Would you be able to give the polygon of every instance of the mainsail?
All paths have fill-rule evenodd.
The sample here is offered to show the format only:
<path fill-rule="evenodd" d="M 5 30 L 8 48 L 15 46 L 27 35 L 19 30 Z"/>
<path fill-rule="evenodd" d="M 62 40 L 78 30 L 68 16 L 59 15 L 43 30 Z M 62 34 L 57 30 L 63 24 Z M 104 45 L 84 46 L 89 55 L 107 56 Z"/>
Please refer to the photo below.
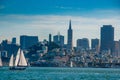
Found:
<path fill-rule="evenodd" d="M 19 59 L 18 66 L 27 66 L 27 63 L 23 53 L 23 51 L 21 51 Z"/>
<path fill-rule="evenodd" d="M 10 67 L 14 66 L 14 61 L 13 63 L 14 60 L 13 53 L 10 59 L 9 65 Z"/>
<path fill-rule="evenodd" d="M 0 66 L 2 66 L 2 61 L 0 56 Z"/>
<path fill-rule="evenodd" d="M 13 70 L 22 70 L 26 69 L 27 65 L 27 63 L 22 50 L 19 49 L 18 51 L 15 59 L 14 58 L 13 53 L 10 59 L 9 66 L 11 67 L 8 69 Z"/>
<path fill-rule="evenodd" d="M 73 67 L 73 62 L 71 60 L 70 65 L 70 67 Z"/>
<path fill-rule="evenodd" d="M 20 49 L 19 49 L 16 56 L 15 62 L 15 66 L 19 65 L 18 64 L 19 59 L 20 55 Z"/>

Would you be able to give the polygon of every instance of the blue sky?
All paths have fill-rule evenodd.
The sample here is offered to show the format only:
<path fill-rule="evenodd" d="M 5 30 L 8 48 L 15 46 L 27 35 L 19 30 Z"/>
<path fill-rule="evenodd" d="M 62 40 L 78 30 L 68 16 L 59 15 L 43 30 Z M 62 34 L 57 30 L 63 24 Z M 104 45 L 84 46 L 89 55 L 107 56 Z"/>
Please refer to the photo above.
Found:
<path fill-rule="evenodd" d="M 60 33 L 65 36 L 65 43 L 67 39 L 67 31 L 70 18 L 72 21 L 72 27 L 74 31 L 74 46 L 76 43 L 76 39 L 82 38 L 86 37 L 90 39 L 93 38 L 100 38 L 100 27 L 105 24 L 109 24 L 113 25 L 114 28 L 115 26 L 115 40 L 119 40 L 120 38 L 119 34 L 120 34 L 120 9 L 120 0 L 0 0 L 0 40 L 5 39 L 9 39 L 9 40 L 13 37 L 17 37 L 19 40 L 19 36 L 22 35 L 38 35 L 41 41 L 43 38 L 48 39 L 48 34 L 51 33 L 55 36 L 58 32 L 62 32 Z"/>
<path fill-rule="evenodd" d="M 81 14 L 83 15 L 87 13 L 85 12 L 91 12 L 97 10 L 119 10 L 120 8 L 120 0 L 1 0 L 0 2 L 1 8 L 3 8 L 0 12 L 4 14 L 24 14 L 29 15 L 27 14 L 32 15 L 41 14 L 45 15 L 44 14 L 50 15 L 48 14 L 67 15 L 76 15 Z"/>

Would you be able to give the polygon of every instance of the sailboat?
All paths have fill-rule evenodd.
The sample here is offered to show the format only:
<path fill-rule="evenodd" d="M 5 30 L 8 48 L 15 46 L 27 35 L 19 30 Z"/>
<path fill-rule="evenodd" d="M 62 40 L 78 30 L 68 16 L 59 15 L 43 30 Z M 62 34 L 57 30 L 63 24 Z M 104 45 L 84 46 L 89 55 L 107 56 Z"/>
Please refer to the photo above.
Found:
<path fill-rule="evenodd" d="M 9 69 L 12 70 L 25 70 L 27 66 L 27 64 L 23 51 L 19 49 L 17 53 L 16 57 L 15 59 L 12 53 L 9 64 Z"/>
<path fill-rule="evenodd" d="M 70 62 L 70 66 L 72 69 L 73 66 L 73 62 L 71 60 Z"/>
<path fill-rule="evenodd" d="M 4 66 L 2 64 L 2 60 L 0 55 L 0 67 Z"/>

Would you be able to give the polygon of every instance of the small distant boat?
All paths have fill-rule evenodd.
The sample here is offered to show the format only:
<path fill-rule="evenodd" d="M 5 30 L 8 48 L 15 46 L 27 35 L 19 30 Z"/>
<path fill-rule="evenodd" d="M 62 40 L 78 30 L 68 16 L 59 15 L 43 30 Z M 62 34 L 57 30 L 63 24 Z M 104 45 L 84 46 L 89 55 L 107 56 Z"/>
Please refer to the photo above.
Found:
<path fill-rule="evenodd" d="M 27 66 L 27 64 L 23 51 L 19 49 L 17 53 L 16 58 L 14 58 L 13 53 L 10 59 L 9 65 L 9 69 L 12 70 L 25 70 Z"/>
<path fill-rule="evenodd" d="M 73 66 L 73 62 L 71 60 L 70 65 L 71 69 Z"/>
<path fill-rule="evenodd" d="M 0 57 L 0 67 L 2 67 L 3 66 L 1 56 Z"/>

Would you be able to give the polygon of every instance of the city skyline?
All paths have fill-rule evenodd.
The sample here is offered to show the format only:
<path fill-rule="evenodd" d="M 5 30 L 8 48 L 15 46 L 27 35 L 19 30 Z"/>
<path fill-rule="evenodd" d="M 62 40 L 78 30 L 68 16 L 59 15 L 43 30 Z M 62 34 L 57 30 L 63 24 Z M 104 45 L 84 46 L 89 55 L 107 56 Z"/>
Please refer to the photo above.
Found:
<path fill-rule="evenodd" d="M 95 79 L 102 80 L 120 80 L 120 0 L 0 0 L 0 74 L 0 80 L 31 80 L 79 80 L 83 79 L 84 80 L 97 80 Z"/>
<path fill-rule="evenodd" d="M 120 35 L 120 27 L 119 29 L 120 21 L 120 14 L 119 16 L 120 11 L 119 0 L 109 0 L 109 2 L 104 0 L 101 1 L 101 0 L 96 1 L 94 0 L 93 1 L 89 0 L 82 1 L 76 0 L 70 0 L 72 1 L 64 0 L 59 1 L 57 0 L 51 0 L 53 1 L 45 0 L 40 0 L 32 1 L 34 0 L 27 1 L 29 0 L 23 1 L 25 0 L 18 1 L 15 0 L 11 1 L 0 1 L 0 29 L 0 41 L 4 39 L 12 40 L 12 37 L 17 37 L 17 41 L 18 40 L 20 35 L 26 35 L 39 36 L 39 40 L 47 39 L 48 41 L 48 36 L 49 34 L 56 35 L 58 31 L 59 32 L 63 35 L 65 36 L 65 43 L 67 43 L 67 30 L 69 26 L 69 21 L 71 18 L 73 33 L 73 44 L 76 45 L 76 40 L 78 39 L 85 38 L 89 38 L 89 42 L 90 40 L 91 39 L 96 38 L 100 39 L 100 28 L 104 25 L 112 25 L 115 29 L 115 40 L 119 40 L 120 38 L 119 33 Z"/>

